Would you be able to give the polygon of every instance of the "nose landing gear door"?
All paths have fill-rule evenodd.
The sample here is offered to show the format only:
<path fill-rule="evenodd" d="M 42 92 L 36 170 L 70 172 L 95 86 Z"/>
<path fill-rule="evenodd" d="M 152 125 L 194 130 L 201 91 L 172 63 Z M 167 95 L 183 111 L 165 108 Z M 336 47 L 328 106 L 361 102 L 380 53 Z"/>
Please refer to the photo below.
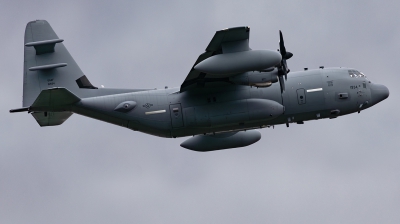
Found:
<path fill-rule="evenodd" d="M 365 108 L 369 102 L 368 101 L 370 98 L 368 93 L 367 92 L 366 86 L 366 82 L 363 82 L 362 87 L 361 89 L 361 85 L 358 86 L 357 93 L 357 100 L 358 112 L 360 112 L 360 110 L 365 109 Z"/>
<path fill-rule="evenodd" d="M 171 122 L 173 128 L 176 128 L 183 127 L 183 118 L 182 113 L 181 104 L 177 103 L 179 104 L 172 104 L 169 106 L 170 110 Z"/>

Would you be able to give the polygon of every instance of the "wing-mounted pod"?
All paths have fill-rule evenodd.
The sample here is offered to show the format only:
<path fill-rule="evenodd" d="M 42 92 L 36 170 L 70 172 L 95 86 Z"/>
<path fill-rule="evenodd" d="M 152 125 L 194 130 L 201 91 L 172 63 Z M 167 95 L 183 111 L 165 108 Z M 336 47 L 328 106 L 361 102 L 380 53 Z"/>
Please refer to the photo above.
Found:
<path fill-rule="evenodd" d="M 229 77 L 229 81 L 230 81 L 238 85 L 254 86 L 259 88 L 268 87 L 272 85 L 272 83 L 274 83 L 278 82 L 278 72 L 276 69 L 269 72 L 248 72 L 241 74 L 235 76 Z"/>
<path fill-rule="evenodd" d="M 212 135 L 198 135 L 191 138 L 181 143 L 181 146 L 185 148 L 190 150 L 204 152 L 231 148 L 235 148 L 247 146 L 253 144 L 261 139 L 261 133 L 255 130 L 244 131 L 223 133 L 219 133 Z"/>

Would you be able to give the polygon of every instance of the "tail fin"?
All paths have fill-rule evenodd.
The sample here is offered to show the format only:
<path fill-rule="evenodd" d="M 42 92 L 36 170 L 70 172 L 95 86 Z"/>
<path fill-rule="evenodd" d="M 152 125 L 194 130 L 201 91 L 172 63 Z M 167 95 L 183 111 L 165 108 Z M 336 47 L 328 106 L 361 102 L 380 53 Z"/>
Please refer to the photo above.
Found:
<path fill-rule="evenodd" d="M 61 93 L 62 96 L 68 95 L 73 98 L 80 99 L 70 92 L 79 93 L 79 88 L 94 89 L 98 89 L 91 84 L 69 53 L 62 42 L 64 41 L 58 37 L 48 22 L 44 20 L 38 20 L 27 23 L 25 34 L 23 86 L 23 108 L 9 112 L 16 112 L 29 110 L 40 125 L 45 126 L 58 125 L 64 122 L 72 113 L 67 111 L 65 112 L 51 110 L 50 103 L 57 104 L 54 99 L 61 100 L 57 103 L 64 105 L 71 102 L 67 102 L 61 97 L 53 97 L 54 94 Z M 51 91 L 47 91 L 48 89 L 62 87 L 67 88 L 50 94 Z M 40 104 L 40 99 L 44 101 Z M 48 111 L 44 110 L 46 108 L 50 109 Z"/>
<path fill-rule="evenodd" d="M 79 88 L 96 88 L 91 85 L 89 81 L 71 56 L 63 44 L 63 40 L 58 37 L 47 21 L 43 20 L 38 20 L 27 23 L 25 34 L 24 61 L 23 96 L 23 107 L 28 107 L 32 105 L 42 90 L 58 87 L 66 87 L 70 92 L 75 92 L 79 90 Z"/>

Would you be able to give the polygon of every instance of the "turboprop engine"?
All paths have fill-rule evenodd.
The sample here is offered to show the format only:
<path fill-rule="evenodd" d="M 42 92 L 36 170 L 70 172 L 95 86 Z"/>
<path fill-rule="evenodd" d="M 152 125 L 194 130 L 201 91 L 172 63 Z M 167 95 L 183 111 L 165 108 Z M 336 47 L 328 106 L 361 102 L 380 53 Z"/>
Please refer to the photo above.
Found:
<path fill-rule="evenodd" d="M 272 85 L 272 83 L 274 83 L 278 82 L 278 70 L 274 70 L 270 72 L 248 72 L 238 75 L 230 77 L 229 80 L 230 81 L 238 85 L 242 85 L 260 87 L 268 87 Z"/>
<path fill-rule="evenodd" d="M 241 73 L 249 71 L 261 71 L 265 69 L 273 67 L 281 63 L 282 57 L 280 53 L 276 51 L 268 50 L 251 50 L 239 52 L 215 55 L 204 60 L 197 64 L 193 69 L 210 74 L 219 75 L 225 75 Z"/>

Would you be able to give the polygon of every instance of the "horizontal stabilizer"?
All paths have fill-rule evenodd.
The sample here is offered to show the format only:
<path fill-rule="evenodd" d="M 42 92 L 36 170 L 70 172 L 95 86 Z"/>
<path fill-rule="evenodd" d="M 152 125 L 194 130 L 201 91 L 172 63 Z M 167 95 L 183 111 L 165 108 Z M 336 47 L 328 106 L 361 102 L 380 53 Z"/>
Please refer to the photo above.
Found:
<path fill-rule="evenodd" d="M 80 98 L 65 88 L 54 88 L 41 91 L 39 95 L 34 102 L 30 107 L 26 107 L 15 109 L 10 110 L 10 113 L 21 112 L 27 111 L 27 112 L 31 113 L 40 126 L 52 126 L 61 124 L 70 117 L 74 113 L 68 111 L 70 105 L 80 101 Z"/>
<path fill-rule="evenodd" d="M 48 126 L 53 126 L 62 124 L 62 123 L 70 117 L 73 113 L 71 112 L 33 112 L 32 115 L 41 127 Z"/>
<path fill-rule="evenodd" d="M 29 69 L 30 71 L 45 70 L 57 68 L 62 67 L 64 67 L 68 65 L 65 63 L 56 63 L 58 64 L 53 64 L 45 65 L 30 67 Z"/>
<path fill-rule="evenodd" d="M 39 95 L 30 108 L 31 111 L 49 111 L 56 110 L 80 101 L 80 98 L 65 88 L 53 88 L 51 89 L 43 90 Z"/>

